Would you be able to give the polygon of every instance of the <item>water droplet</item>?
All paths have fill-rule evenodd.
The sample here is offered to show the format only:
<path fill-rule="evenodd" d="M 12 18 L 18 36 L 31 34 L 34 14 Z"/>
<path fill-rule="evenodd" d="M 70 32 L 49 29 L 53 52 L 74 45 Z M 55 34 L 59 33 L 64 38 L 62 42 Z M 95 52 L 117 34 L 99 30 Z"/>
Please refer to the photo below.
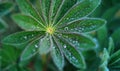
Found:
<path fill-rule="evenodd" d="M 33 49 L 33 53 L 34 52 L 37 50 Z"/>
<path fill-rule="evenodd" d="M 68 31 L 68 27 L 65 27 L 64 30 L 67 31 Z"/>
<path fill-rule="evenodd" d="M 69 18 L 66 18 L 67 21 Z"/>
<path fill-rule="evenodd" d="M 65 45 L 62 47 L 66 48 L 68 46 Z"/>
<path fill-rule="evenodd" d="M 35 45 L 35 48 L 38 48 L 38 45 Z"/>
<path fill-rule="evenodd" d="M 31 36 L 33 37 L 35 35 L 32 34 Z"/>
<path fill-rule="evenodd" d="M 55 48 L 54 46 L 53 48 Z"/>
<path fill-rule="evenodd" d="M 27 38 L 27 36 L 24 36 L 25 41 Z"/>

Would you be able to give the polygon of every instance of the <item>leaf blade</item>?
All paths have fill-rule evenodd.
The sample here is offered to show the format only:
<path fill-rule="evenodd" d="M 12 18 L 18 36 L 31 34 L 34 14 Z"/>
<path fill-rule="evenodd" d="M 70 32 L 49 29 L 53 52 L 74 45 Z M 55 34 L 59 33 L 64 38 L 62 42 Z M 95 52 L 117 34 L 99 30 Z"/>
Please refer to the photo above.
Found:
<path fill-rule="evenodd" d="M 75 67 L 84 69 L 85 67 L 86 69 L 86 65 L 84 59 L 84 58 L 81 52 L 78 52 L 77 49 L 75 49 L 72 45 L 68 43 L 64 40 L 62 38 L 58 37 L 59 39 L 60 45 L 63 47 L 61 47 L 65 56 L 69 62 L 75 66 Z"/>
<path fill-rule="evenodd" d="M 4 14 L 5 16 L 10 10 L 11 12 L 11 10 L 13 6 L 13 4 L 8 2 L 2 2 L 4 3 L 0 3 L 0 16 L 1 18 Z"/>
<path fill-rule="evenodd" d="M 68 23 L 64 25 L 63 24 L 60 28 L 60 31 L 67 32 L 72 32 L 81 33 L 85 33 L 94 31 L 98 29 L 102 26 L 106 24 L 106 21 L 102 19 L 96 18 L 85 18 L 83 19 L 77 20 L 70 23 Z"/>
<path fill-rule="evenodd" d="M 51 52 L 51 55 L 54 63 L 57 67 L 59 70 L 63 70 L 64 64 L 64 57 L 60 47 L 59 43 L 57 42 L 55 37 L 53 37 L 54 39 L 54 43 L 53 48 Z"/>
<path fill-rule="evenodd" d="M 23 32 L 14 33 L 14 34 L 8 36 L 2 40 L 2 43 L 10 45 L 12 45 L 16 46 L 21 45 L 30 41 L 36 37 L 36 36 L 44 34 L 45 33 L 41 32 L 36 31 L 38 32 L 33 31 L 29 31 L 27 32 L 23 31 Z"/>
<path fill-rule="evenodd" d="M 20 60 L 23 61 L 27 60 L 31 58 L 36 54 L 38 53 L 39 43 L 39 39 L 38 39 L 34 41 L 33 41 L 27 45 L 25 49 L 23 51 L 21 55 Z"/>
<path fill-rule="evenodd" d="M 60 24 L 68 23 L 69 22 L 83 17 L 87 16 L 93 12 L 98 6 L 100 4 L 101 0 L 85 0 L 77 3 L 72 7 L 71 8 L 64 16 L 60 21 L 61 23 Z M 58 21 L 58 23 L 59 23 L 59 22 Z"/>
<path fill-rule="evenodd" d="M 70 43 L 72 45 L 79 51 L 86 50 L 92 50 L 93 49 L 98 45 L 94 43 L 96 42 L 89 36 L 83 34 L 75 33 L 65 33 L 63 34 L 62 35 L 62 39 L 63 37 L 65 41 L 66 39 L 66 42 Z M 74 36 L 75 36 L 75 37 L 74 38 Z"/>
<path fill-rule="evenodd" d="M 36 20 L 30 16 L 20 14 L 16 14 L 12 16 L 13 20 L 17 23 L 15 24 L 19 24 L 17 25 L 19 26 L 23 29 L 29 31 L 40 31 L 44 30 L 44 25 Z"/>
<path fill-rule="evenodd" d="M 47 33 L 46 36 L 41 39 L 40 38 L 39 48 L 40 46 L 39 51 L 39 53 L 42 55 L 46 54 L 52 49 L 53 43 L 51 37 L 51 35 L 50 37 Z"/>
<path fill-rule="evenodd" d="M 39 21 L 39 22 L 43 23 L 43 19 L 42 19 L 40 15 L 39 17 L 39 15 L 32 5 L 30 3 L 28 0 L 16 0 L 17 3 L 20 9 L 23 14 L 29 15 L 33 17 Z"/>

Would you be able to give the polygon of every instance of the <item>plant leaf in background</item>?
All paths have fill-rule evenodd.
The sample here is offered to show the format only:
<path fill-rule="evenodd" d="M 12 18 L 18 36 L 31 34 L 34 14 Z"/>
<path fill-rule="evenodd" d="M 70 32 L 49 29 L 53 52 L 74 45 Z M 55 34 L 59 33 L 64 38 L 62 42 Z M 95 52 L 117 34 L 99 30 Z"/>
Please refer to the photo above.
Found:
<path fill-rule="evenodd" d="M 113 40 L 115 43 L 115 48 L 116 46 L 118 50 L 120 46 L 119 35 L 120 37 L 120 28 L 117 29 L 117 30 L 113 32 L 112 36 Z"/>
<path fill-rule="evenodd" d="M 113 40 L 110 36 L 109 40 L 109 44 L 108 47 L 109 45 L 108 49 L 104 48 L 104 51 L 103 51 L 101 59 L 102 59 L 102 62 L 100 66 L 100 71 L 109 71 L 110 69 L 110 71 L 119 69 L 120 67 L 120 66 L 115 64 L 119 64 L 120 60 L 120 49 L 119 49 L 115 52 L 114 53 L 114 48 L 115 50 Z M 116 67 L 118 69 L 113 69 Z"/>
<path fill-rule="evenodd" d="M 76 0 L 72 1 L 68 0 L 52 0 L 50 1 L 44 0 L 40 2 L 39 1 L 40 8 L 37 8 L 37 9 L 27 0 L 16 0 L 17 4 L 19 7 L 22 13 L 22 14 L 13 15 L 12 17 L 16 24 L 24 30 L 26 30 L 27 31 L 17 33 L 10 35 L 4 39 L 3 40 L 2 42 L 5 44 L 14 45 L 14 46 L 19 45 L 26 43 L 26 47 L 21 56 L 22 61 L 29 59 L 35 55 L 38 51 L 42 56 L 42 54 L 46 54 L 49 52 L 51 53 L 53 61 L 58 63 L 58 65 L 55 63 L 59 70 L 63 70 L 64 66 L 64 60 L 63 56 L 65 56 L 68 61 L 74 66 L 80 69 L 85 69 L 86 67 L 86 65 L 84 57 L 81 51 L 92 49 L 94 49 L 96 46 L 92 39 L 86 36 L 84 36 L 84 34 L 92 32 L 97 30 L 103 26 L 107 22 L 103 19 L 97 18 L 92 18 L 88 17 L 98 6 L 100 4 L 101 0 L 80 0 L 82 1 Z M 76 42 L 72 43 L 71 41 L 69 41 L 65 39 L 70 39 Z M 35 48 L 36 46 L 37 48 L 37 49 Z M 35 50 L 35 52 L 32 51 Z M 58 5 L 56 4 L 59 3 Z M 78 44 L 73 44 L 76 43 Z M 79 48 L 79 52 L 78 50 Z"/>
<path fill-rule="evenodd" d="M 0 19 L 0 32 L 4 32 L 5 30 L 8 26 L 4 21 Z"/>
<path fill-rule="evenodd" d="M 13 6 L 13 4 L 8 2 L 0 2 L 0 33 L 5 31 L 6 27 L 7 29 L 7 25 L 2 19 L 1 21 L 2 16 L 3 16 L 10 12 Z"/>
<path fill-rule="evenodd" d="M 8 12 L 12 9 L 13 5 L 12 3 L 6 2 L 0 2 L 0 17 L 3 17 L 1 16 L 8 14 L 6 13 L 10 13 Z"/>

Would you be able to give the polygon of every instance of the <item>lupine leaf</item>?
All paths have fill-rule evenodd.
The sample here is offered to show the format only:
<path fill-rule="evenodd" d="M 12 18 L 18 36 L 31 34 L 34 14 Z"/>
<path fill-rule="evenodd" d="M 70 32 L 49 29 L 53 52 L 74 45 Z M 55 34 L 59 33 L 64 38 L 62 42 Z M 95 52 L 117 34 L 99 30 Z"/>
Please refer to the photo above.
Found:
<path fill-rule="evenodd" d="M 103 52 L 100 57 L 101 57 L 102 61 L 101 60 L 100 70 L 103 71 L 109 71 L 108 66 L 107 68 L 109 58 L 109 54 L 106 48 L 104 48 Z"/>
<path fill-rule="evenodd" d="M 59 14 L 56 16 L 59 18 L 55 19 L 55 23 L 53 24 L 56 24 L 65 14 L 73 5 L 77 3 L 77 0 L 64 0 L 63 5 L 62 3 L 62 8 L 60 10 Z"/>
<path fill-rule="evenodd" d="M 84 33 L 94 31 L 96 30 L 105 24 L 107 22 L 105 20 L 97 18 L 87 18 L 83 19 L 77 20 L 76 21 L 68 23 L 64 25 L 63 24 L 60 30 L 64 31 L 65 32 L 71 32 Z M 59 26 L 59 28 L 60 28 L 60 27 Z"/>
<path fill-rule="evenodd" d="M 28 16 L 20 14 L 17 14 L 12 16 L 13 19 L 18 25 L 19 26 L 23 29 L 29 31 L 39 31 L 44 30 L 44 25 L 30 16 Z"/>
<path fill-rule="evenodd" d="M 13 5 L 13 4 L 8 2 L 4 2 L 2 3 L 1 1 L 0 6 L 0 17 L 6 14 L 12 9 Z"/>
<path fill-rule="evenodd" d="M 4 44 L 12 45 L 17 46 L 17 45 L 21 45 L 30 41 L 37 36 L 40 35 L 45 34 L 42 32 L 37 32 L 33 31 L 30 31 L 26 32 L 20 32 L 10 35 L 9 36 L 4 38 L 2 41 Z"/>
<path fill-rule="evenodd" d="M 0 19 L 0 32 L 6 31 L 5 30 L 8 26 L 7 25 L 4 21 Z"/>
<path fill-rule="evenodd" d="M 59 37 L 60 40 L 59 41 L 63 52 L 65 56 L 71 64 L 73 64 L 75 67 L 80 68 L 84 68 L 82 69 L 86 68 L 86 65 L 82 54 L 80 53 L 82 52 L 78 52 L 76 48 L 64 40 L 62 39 L 64 38 Z"/>
<path fill-rule="evenodd" d="M 117 29 L 117 30 L 113 32 L 112 37 L 115 44 L 116 45 L 114 46 L 119 48 L 120 41 L 119 40 L 120 36 L 119 38 L 120 34 L 120 28 Z"/>
<path fill-rule="evenodd" d="M 48 24 L 49 13 L 50 9 L 50 6 L 52 2 L 51 1 L 53 0 L 40 0 L 40 3 L 41 7 L 40 5 L 42 13 L 44 16 L 43 16 L 45 20 L 45 22 L 46 20 Z"/>
<path fill-rule="evenodd" d="M 61 51 L 60 45 L 59 45 L 57 41 L 56 43 L 56 39 L 55 39 L 52 51 L 51 50 L 51 54 L 53 61 L 59 70 L 63 70 L 64 64 L 64 57 L 62 52 Z"/>
<path fill-rule="evenodd" d="M 97 29 L 97 36 L 100 46 L 102 47 L 104 47 L 100 49 L 102 49 L 105 47 L 109 47 L 107 46 L 108 42 L 108 33 L 106 25 L 102 26 L 98 31 Z"/>
<path fill-rule="evenodd" d="M 48 33 L 46 36 L 40 39 L 39 48 L 40 46 L 39 51 L 39 52 L 42 56 L 42 54 L 46 54 L 52 49 L 53 45 L 53 44 L 52 40 L 50 36 L 48 36 Z"/>
<path fill-rule="evenodd" d="M 90 14 L 92 13 L 90 12 L 92 12 L 97 8 L 100 3 L 101 0 L 85 0 L 76 4 L 72 7 L 71 8 L 65 15 L 62 19 L 61 22 L 61 24 L 67 23 L 74 20 L 84 17 Z"/>
<path fill-rule="evenodd" d="M 69 43 L 71 43 L 75 48 L 76 46 L 76 49 L 80 51 L 85 50 L 93 49 L 97 46 L 96 45 L 92 38 L 89 37 L 82 34 L 76 33 L 66 33 L 61 36 Z M 75 37 L 74 38 L 74 36 L 75 36 Z"/>
<path fill-rule="evenodd" d="M 53 19 L 51 20 L 54 20 L 55 23 L 56 19 L 59 15 L 63 4 L 65 0 L 54 0 L 53 11 L 52 17 Z"/>
<path fill-rule="evenodd" d="M 114 43 L 112 38 L 110 36 L 109 40 L 109 44 L 108 51 L 110 55 L 113 53 L 114 49 Z"/>
<path fill-rule="evenodd" d="M 111 65 L 119 61 L 120 61 L 120 50 L 117 51 L 113 54 L 112 54 L 109 62 L 110 64 Z"/>
<path fill-rule="evenodd" d="M 30 3 L 26 0 L 16 0 L 17 3 L 20 9 L 23 14 L 29 15 L 33 17 L 38 20 L 38 21 L 43 22 L 42 17 L 41 19 L 41 15 L 40 17 L 39 14 L 37 12 Z"/>
<path fill-rule="evenodd" d="M 27 60 L 34 56 L 37 52 L 38 54 L 39 44 L 39 39 L 36 39 L 38 40 L 33 41 L 27 45 L 27 46 L 22 53 L 21 57 L 21 61 Z"/>

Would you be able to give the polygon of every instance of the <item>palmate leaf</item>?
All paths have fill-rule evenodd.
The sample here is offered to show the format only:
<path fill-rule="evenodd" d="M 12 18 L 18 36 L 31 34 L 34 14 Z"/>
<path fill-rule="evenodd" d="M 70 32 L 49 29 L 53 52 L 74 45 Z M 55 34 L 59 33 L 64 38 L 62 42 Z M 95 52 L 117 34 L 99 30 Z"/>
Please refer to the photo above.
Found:
<path fill-rule="evenodd" d="M 62 50 L 65 56 L 68 60 L 68 61 L 74 65 L 75 67 L 84 69 L 85 67 L 86 69 L 86 66 L 83 55 L 81 54 L 82 53 L 77 51 L 77 50 L 73 45 L 66 41 L 61 37 L 57 36 L 59 38 L 58 42 L 61 43 L 58 45 L 61 45 Z"/>
<path fill-rule="evenodd" d="M 1 2 L 0 5 L 0 17 L 1 17 L 6 14 L 12 9 L 13 5 L 12 3 L 6 2 Z"/>
<path fill-rule="evenodd" d="M 26 32 L 22 31 L 24 32 L 19 32 L 11 35 L 7 37 L 2 40 L 2 43 L 10 45 L 19 46 L 17 45 L 22 45 L 28 42 L 33 40 L 36 36 L 40 36 L 44 34 L 43 32 L 33 31 L 28 31 Z"/>
<path fill-rule="evenodd" d="M 107 22 L 105 20 L 97 18 L 85 18 L 83 19 L 77 20 L 66 24 L 61 26 L 61 28 L 59 25 L 58 29 L 59 27 L 60 29 L 60 31 L 67 32 L 71 32 L 84 33 L 94 31 L 96 30 L 105 24 Z"/>
<path fill-rule="evenodd" d="M 101 0 L 40 0 L 36 2 L 40 2 L 40 3 L 37 8 L 38 10 L 37 12 L 30 3 L 26 0 L 16 0 L 16 1 L 20 8 L 23 14 L 23 15 L 18 14 L 13 16 L 14 21 L 22 28 L 25 30 L 30 31 L 32 31 L 30 33 L 26 32 L 15 34 L 11 35 L 4 39 L 4 42 L 9 44 L 16 45 L 20 45 L 25 43 L 30 42 L 27 46 L 23 52 L 21 56 L 21 60 L 26 60 L 30 58 L 36 54 L 39 51 L 40 54 L 46 54 L 50 51 L 51 51 L 51 55 L 53 59 L 54 64 L 55 63 L 59 70 L 62 70 L 64 66 L 64 59 L 63 54 L 68 60 L 68 61 L 76 67 L 78 68 L 85 69 L 86 67 L 86 65 L 85 60 L 81 52 L 83 50 L 95 49 L 95 44 L 93 40 L 90 38 L 84 35 L 83 34 L 84 33 L 94 31 L 102 26 L 106 23 L 105 20 L 97 18 L 85 18 L 85 16 L 88 16 L 99 4 Z M 79 43 L 79 45 L 75 46 L 77 45 L 73 43 Z M 73 40 L 71 41 L 67 40 L 69 39 Z M 38 46 L 40 47 L 36 49 L 35 47 L 39 47 Z M 39 37 L 40 39 L 38 40 L 37 38 Z M 34 32 L 34 33 L 32 32 L 33 30 Z M 44 35 L 43 36 L 43 37 L 40 36 Z M 36 50 L 35 51 L 35 52 L 32 51 Z M 46 25 L 41 25 L 44 24 Z M 79 33 L 80 33 L 82 34 L 78 34 Z M 32 35 L 35 34 L 34 36 Z"/>
<path fill-rule="evenodd" d="M 82 1 L 77 3 L 67 11 L 67 13 L 63 16 L 65 17 L 62 17 L 61 21 L 60 19 L 60 24 L 68 23 L 69 22 L 83 17 L 87 16 L 93 12 L 98 6 L 99 5 L 101 0 L 84 0 Z"/>
<path fill-rule="evenodd" d="M 30 16 L 20 14 L 16 14 L 12 16 L 13 19 L 18 25 L 19 26 L 23 29 L 29 31 L 43 31 L 45 27 L 44 26 L 44 25 L 35 19 Z"/>

